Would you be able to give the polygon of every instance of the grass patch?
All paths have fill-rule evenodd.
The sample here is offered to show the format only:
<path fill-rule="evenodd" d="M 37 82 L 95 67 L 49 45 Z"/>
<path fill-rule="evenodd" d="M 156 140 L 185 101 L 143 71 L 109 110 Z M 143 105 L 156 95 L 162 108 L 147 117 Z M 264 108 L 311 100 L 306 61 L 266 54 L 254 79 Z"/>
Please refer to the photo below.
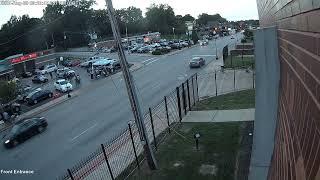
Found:
<path fill-rule="evenodd" d="M 254 56 L 244 56 L 242 59 L 242 56 L 227 56 L 229 57 L 225 60 L 224 65 L 225 68 L 234 68 L 232 67 L 239 68 L 248 68 L 248 67 L 252 68 L 252 64 L 254 69 L 255 67 L 255 65 Z"/>
<path fill-rule="evenodd" d="M 156 158 L 158 161 L 159 169 L 155 171 L 148 170 L 147 163 L 145 162 L 142 167 L 142 171 L 137 171 L 128 179 L 141 180 L 162 180 L 166 179 L 183 180 L 189 179 L 204 180 L 234 180 L 234 172 L 236 155 L 239 147 L 239 141 L 240 125 L 245 122 L 233 122 L 231 123 L 183 123 L 176 128 L 174 132 L 159 146 L 159 149 L 156 153 Z M 201 135 L 199 143 L 199 151 L 196 150 L 193 136 L 198 131 Z"/>
<path fill-rule="evenodd" d="M 241 109 L 254 108 L 255 106 L 255 90 L 253 89 L 249 89 L 251 90 L 246 90 L 230 93 L 223 95 L 218 96 L 209 98 L 201 101 L 196 104 L 193 108 L 194 111 L 205 110 L 234 109 Z"/>

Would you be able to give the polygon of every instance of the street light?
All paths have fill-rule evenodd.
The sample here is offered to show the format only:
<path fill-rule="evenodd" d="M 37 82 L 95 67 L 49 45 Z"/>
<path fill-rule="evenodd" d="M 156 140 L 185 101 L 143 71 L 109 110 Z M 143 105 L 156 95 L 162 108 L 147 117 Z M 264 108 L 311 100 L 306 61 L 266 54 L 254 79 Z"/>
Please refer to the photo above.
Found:
<path fill-rule="evenodd" d="M 216 42 L 217 38 L 215 38 L 215 42 L 216 54 L 216 60 L 218 60 L 217 45 Z"/>
<path fill-rule="evenodd" d="M 172 28 L 173 32 L 174 40 L 175 38 L 175 28 L 174 27 Z"/>

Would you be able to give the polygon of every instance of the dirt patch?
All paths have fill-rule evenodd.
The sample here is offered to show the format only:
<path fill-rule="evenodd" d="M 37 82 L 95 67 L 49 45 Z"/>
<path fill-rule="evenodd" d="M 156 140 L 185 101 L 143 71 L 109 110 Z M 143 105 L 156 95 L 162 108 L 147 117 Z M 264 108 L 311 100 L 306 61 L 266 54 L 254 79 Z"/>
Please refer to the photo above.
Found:
<path fill-rule="evenodd" d="M 202 164 L 199 169 L 199 173 L 203 175 L 216 175 L 217 171 L 217 167 L 214 165 L 212 165 Z"/>

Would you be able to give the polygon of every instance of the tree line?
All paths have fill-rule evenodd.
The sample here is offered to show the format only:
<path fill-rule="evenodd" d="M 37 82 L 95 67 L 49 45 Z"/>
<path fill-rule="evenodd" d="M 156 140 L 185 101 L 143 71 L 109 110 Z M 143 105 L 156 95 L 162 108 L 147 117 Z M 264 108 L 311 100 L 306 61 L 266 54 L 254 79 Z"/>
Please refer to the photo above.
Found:
<path fill-rule="evenodd" d="M 27 15 L 19 16 L 12 16 L 8 22 L 1 27 L 0 34 L 0 60 L 10 55 L 32 52 L 47 49 L 53 47 L 59 48 L 83 46 L 88 44 L 90 40 L 90 35 L 96 33 L 99 39 L 106 39 L 112 37 L 112 32 L 107 10 L 95 10 L 91 7 L 95 4 L 95 0 L 80 0 L 79 3 L 72 5 L 64 5 L 57 2 L 47 5 L 43 12 L 42 18 L 31 18 Z M 130 7 L 116 10 L 116 17 L 122 34 L 126 34 L 131 35 L 157 31 L 163 34 L 173 34 L 173 27 L 176 34 L 184 34 L 187 29 L 184 21 L 196 21 L 199 26 L 205 25 L 210 21 L 227 22 L 226 18 L 222 18 L 219 14 L 211 15 L 203 13 L 196 19 L 189 14 L 185 15 L 176 15 L 172 7 L 165 4 L 152 4 L 147 10 L 144 17 L 140 8 Z"/>

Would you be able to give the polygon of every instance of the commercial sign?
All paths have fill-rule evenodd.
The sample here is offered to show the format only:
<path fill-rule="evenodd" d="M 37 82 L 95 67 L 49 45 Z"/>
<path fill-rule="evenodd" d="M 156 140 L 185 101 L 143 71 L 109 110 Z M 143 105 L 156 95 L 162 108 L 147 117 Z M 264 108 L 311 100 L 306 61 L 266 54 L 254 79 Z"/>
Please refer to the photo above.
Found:
<path fill-rule="evenodd" d="M 32 53 L 30 54 L 29 54 L 15 58 L 11 59 L 11 64 L 15 64 L 23 62 L 34 58 L 38 57 L 38 54 L 36 53 Z"/>

